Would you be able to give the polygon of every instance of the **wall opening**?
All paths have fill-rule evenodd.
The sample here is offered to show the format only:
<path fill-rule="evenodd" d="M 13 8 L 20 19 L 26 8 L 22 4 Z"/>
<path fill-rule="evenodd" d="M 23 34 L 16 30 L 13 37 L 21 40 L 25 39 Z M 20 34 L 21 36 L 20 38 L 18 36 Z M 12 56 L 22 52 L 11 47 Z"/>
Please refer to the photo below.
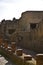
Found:
<path fill-rule="evenodd" d="M 16 30 L 17 29 L 10 29 L 8 30 L 9 34 L 13 34 Z"/>
<path fill-rule="evenodd" d="M 30 25 L 30 29 L 35 29 L 36 27 L 36 23 L 31 23 Z"/>

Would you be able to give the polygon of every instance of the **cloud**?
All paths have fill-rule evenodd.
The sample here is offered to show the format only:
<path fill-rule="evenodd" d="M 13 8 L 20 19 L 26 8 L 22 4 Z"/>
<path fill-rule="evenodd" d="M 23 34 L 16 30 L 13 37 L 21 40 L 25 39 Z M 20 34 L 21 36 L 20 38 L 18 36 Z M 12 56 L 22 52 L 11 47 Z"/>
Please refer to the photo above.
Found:
<path fill-rule="evenodd" d="M 43 0 L 0 0 L 0 20 L 4 18 L 6 19 L 10 19 L 14 17 L 19 18 L 20 17 L 22 12 L 29 10 L 43 10 Z"/>
<path fill-rule="evenodd" d="M 0 2 L 3 2 L 3 3 L 17 3 L 17 2 L 20 2 L 20 0 L 0 0 Z M 21 1 L 22 1 L 22 0 Z"/>

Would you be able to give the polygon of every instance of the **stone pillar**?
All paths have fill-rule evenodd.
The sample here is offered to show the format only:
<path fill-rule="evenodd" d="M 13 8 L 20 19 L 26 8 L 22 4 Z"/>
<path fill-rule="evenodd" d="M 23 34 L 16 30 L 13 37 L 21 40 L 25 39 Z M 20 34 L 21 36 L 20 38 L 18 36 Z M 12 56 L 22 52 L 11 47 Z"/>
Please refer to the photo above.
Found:
<path fill-rule="evenodd" d="M 8 46 L 8 40 L 6 38 L 4 41 L 4 48 L 7 48 Z"/>
<path fill-rule="evenodd" d="M 32 60 L 32 56 L 30 55 L 25 55 L 24 57 L 24 61 Z"/>
<path fill-rule="evenodd" d="M 18 56 L 22 56 L 23 52 L 23 50 L 21 49 L 17 49 L 16 52 L 17 57 Z"/>
<path fill-rule="evenodd" d="M 13 42 L 11 44 L 12 51 L 15 52 L 16 48 L 16 44 L 17 43 Z"/>
<path fill-rule="evenodd" d="M 36 57 L 36 65 L 43 65 L 43 54 L 37 54 Z"/>

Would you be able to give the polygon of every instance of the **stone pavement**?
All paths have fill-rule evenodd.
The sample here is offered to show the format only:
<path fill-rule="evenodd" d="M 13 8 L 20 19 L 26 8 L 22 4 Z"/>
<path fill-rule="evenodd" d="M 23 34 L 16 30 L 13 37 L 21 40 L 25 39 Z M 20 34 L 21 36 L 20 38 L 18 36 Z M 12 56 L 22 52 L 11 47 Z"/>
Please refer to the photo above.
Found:
<path fill-rule="evenodd" d="M 2 56 L 0 54 L 0 65 L 14 65 L 9 59 L 7 60 Z"/>

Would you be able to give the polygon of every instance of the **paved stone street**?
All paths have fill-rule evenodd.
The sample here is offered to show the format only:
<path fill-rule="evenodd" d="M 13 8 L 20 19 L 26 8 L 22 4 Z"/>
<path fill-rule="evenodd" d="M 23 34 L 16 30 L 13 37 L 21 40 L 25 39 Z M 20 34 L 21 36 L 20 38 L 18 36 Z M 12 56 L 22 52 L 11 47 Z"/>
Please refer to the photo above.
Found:
<path fill-rule="evenodd" d="M 10 60 L 6 60 L 3 56 L 0 55 L 0 65 L 14 65 Z"/>

